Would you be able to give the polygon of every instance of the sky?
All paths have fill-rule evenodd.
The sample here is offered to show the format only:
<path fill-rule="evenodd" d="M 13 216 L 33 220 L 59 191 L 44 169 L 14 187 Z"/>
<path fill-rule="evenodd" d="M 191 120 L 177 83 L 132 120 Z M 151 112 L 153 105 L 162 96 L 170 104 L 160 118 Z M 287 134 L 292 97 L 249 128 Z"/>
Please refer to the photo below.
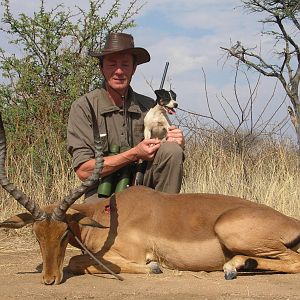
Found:
<path fill-rule="evenodd" d="M 138 67 L 132 83 L 133 88 L 138 92 L 154 98 L 154 93 L 149 85 L 150 81 L 153 89 L 159 88 L 166 61 L 170 63 L 164 87 L 167 89 L 171 88 L 176 92 L 179 108 L 204 115 L 209 115 L 207 99 L 214 117 L 219 121 L 228 124 L 236 119 L 235 113 L 231 110 L 230 105 L 238 113 L 238 105 L 235 99 L 234 89 L 235 61 L 227 58 L 220 47 L 229 47 L 237 41 L 241 41 L 244 45 L 255 47 L 261 46 L 264 52 L 268 56 L 273 45 L 270 39 L 261 34 L 262 24 L 258 21 L 262 16 L 246 12 L 241 6 L 241 0 L 148 0 L 135 18 L 137 27 L 126 31 L 134 36 L 136 46 L 146 48 L 151 56 L 151 61 Z M 257 117 L 265 106 L 266 101 L 272 97 L 276 79 L 262 78 L 260 82 L 254 105 L 254 112 Z M 12 9 L 16 14 L 22 12 L 30 14 L 39 7 L 39 0 L 11 0 Z M 279 84 L 275 96 L 263 117 L 266 122 L 284 99 L 284 94 Z M 62 3 L 67 7 L 73 8 L 77 5 L 84 8 L 88 8 L 88 0 L 45 0 L 46 6 L 53 7 L 58 3 Z M 240 74 L 238 81 L 238 87 L 237 92 L 241 105 L 245 104 L 249 97 L 249 86 Z M 279 122 L 287 116 L 288 99 L 275 115 L 274 122 Z M 257 73 L 249 71 L 247 74 L 251 87 L 253 90 L 258 77 Z M 292 127 L 289 122 L 285 129 L 289 135 L 294 135 Z M 121 0 L 122 7 L 126 8 L 131 0 Z M 111 4 L 112 0 L 106 0 L 107 5 Z M 141 4 L 146 1 L 139 0 Z M 225 113 L 221 106 L 225 107 Z M 3 42 L 1 37 L 0 46 Z"/>

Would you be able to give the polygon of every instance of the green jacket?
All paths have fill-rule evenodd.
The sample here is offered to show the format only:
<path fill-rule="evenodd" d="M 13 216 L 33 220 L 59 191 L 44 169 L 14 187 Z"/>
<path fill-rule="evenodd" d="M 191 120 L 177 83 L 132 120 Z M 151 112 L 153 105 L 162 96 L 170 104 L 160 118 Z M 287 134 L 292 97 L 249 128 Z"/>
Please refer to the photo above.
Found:
<path fill-rule="evenodd" d="M 102 88 L 89 92 L 73 102 L 70 110 L 67 133 L 67 148 L 73 159 L 73 168 L 76 169 L 83 163 L 94 157 L 94 143 L 90 110 L 87 102 L 87 98 L 92 105 L 96 114 L 99 128 L 101 134 L 107 134 L 107 137 L 103 138 L 103 151 L 106 156 L 108 152 L 108 146 L 113 144 L 122 147 L 132 147 L 138 144 L 144 138 L 144 118 L 146 113 L 154 105 L 154 100 L 150 98 L 135 92 L 130 88 L 126 103 L 126 112 L 110 102 L 106 89 Z"/>

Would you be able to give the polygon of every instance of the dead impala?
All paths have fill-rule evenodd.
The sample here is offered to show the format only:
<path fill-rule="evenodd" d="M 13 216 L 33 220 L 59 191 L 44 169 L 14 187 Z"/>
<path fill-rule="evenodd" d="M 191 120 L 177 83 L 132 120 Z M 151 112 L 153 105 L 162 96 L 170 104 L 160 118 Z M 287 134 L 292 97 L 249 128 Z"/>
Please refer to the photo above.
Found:
<path fill-rule="evenodd" d="M 93 175 L 59 204 L 40 208 L 35 201 L 30 199 L 9 182 L 5 174 L 4 164 L 6 147 L 4 129 L 1 119 L 0 130 L 0 180 L 3 187 L 30 212 L 14 216 L 0 224 L 1 227 L 20 228 L 28 224 L 33 224 L 33 230 L 39 243 L 43 261 L 43 283 L 48 284 L 59 284 L 63 277 L 62 267 L 67 243 L 80 247 L 74 238 L 73 234 L 96 256 L 99 261 L 116 273 L 161 273 L 160 266 L 179 270 L 204 271 L 224 270 L 226 279 L 234 279 L 237 275 L 237 271 L 242 268 L 252 270 L 259 269 L 290 273 L 300 273 L 300 254 L 296 252 L 300 245 L 300 221 L 282 214 L 269 207 L 236 197 L 210 194 L 166 194 L 141 186 L 131 187 L 105 200 L 92 204 L 73 204 L 99 176 L 102 164 L 102 157 L 99 148 L 99 140 L 95 133 L 96 155 L 97 164 Z M 105 269 L 86 254 L 71 257 L 69 267 L 74 274 L 85 274 L 108 273 Z"/>

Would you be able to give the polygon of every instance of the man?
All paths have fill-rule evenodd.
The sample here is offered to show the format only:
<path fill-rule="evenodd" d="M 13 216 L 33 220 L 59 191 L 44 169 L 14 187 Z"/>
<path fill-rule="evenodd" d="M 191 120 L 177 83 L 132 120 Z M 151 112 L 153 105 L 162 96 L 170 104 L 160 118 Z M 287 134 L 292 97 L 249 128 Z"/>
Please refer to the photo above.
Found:
<path fill-rule="evenodd" d="M 111 33 L 107 37 L 104 49 L 100 52 L 90 52 L 90 55 L 99 59 L 100 69 L 104 78 L 104 82 L 102 87 L 86 94 L 73 103 L 70 111 L 67 136 L 68 150 L 73 159 L 73 167 L 79 178 L 83 181 L 90 176 L 95 166 L 94 151 L 94 145 L 91 116 L 88 100 L 91 104 L 97 117 L 100 134 L 107 135 L 103 144 L 104 158 L 104 167 L 101 173 L 102 181 L 114 181 L 122 170 L 129 170 L 132 174 L 138 161 L 142 160 L 147 162 L 143 184 L 157 190 L 172 193 L 178 193 L 181 188 L 184 139 L 182 131 L 173 125 L 168 132 L 166 138 L 167 142 L 163 143 L 156 139 L 143 139 L 143 132 L 144 128 L 143 121 L 146 113 L 154 104 L 153 100 L 132 90 L 130 83 L 137 66 L 150 61 L 150 56 L 147 50 L 143 48 L 134 47 L 134 41 L 131 35 L 123 33 Z M 100 184 L 86 194 L 86 201 L 93 201 L 102 195 Z M 113 156 L 113 148 L 118 149 Z M 109 196 L 112 191 L 103 196 Z"/>

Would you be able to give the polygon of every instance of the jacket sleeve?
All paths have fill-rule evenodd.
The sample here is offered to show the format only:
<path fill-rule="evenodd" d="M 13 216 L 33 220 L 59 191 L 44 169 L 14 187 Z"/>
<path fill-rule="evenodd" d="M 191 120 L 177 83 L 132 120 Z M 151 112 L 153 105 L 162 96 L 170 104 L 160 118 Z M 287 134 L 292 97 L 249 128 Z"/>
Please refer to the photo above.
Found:
<path fill-rule="evenodd" d="M 71 154 L 72 158 L 72 165 L 74 169 L 78 168 L 81 164 L 93 158 L 94 158 L 94 142 L 93 135 L 91 118 L 89 110 L 87 104 L 86 99 L 81 98 L 72 104 L 69 116 L 67 132 L 67 151 Z"/>

